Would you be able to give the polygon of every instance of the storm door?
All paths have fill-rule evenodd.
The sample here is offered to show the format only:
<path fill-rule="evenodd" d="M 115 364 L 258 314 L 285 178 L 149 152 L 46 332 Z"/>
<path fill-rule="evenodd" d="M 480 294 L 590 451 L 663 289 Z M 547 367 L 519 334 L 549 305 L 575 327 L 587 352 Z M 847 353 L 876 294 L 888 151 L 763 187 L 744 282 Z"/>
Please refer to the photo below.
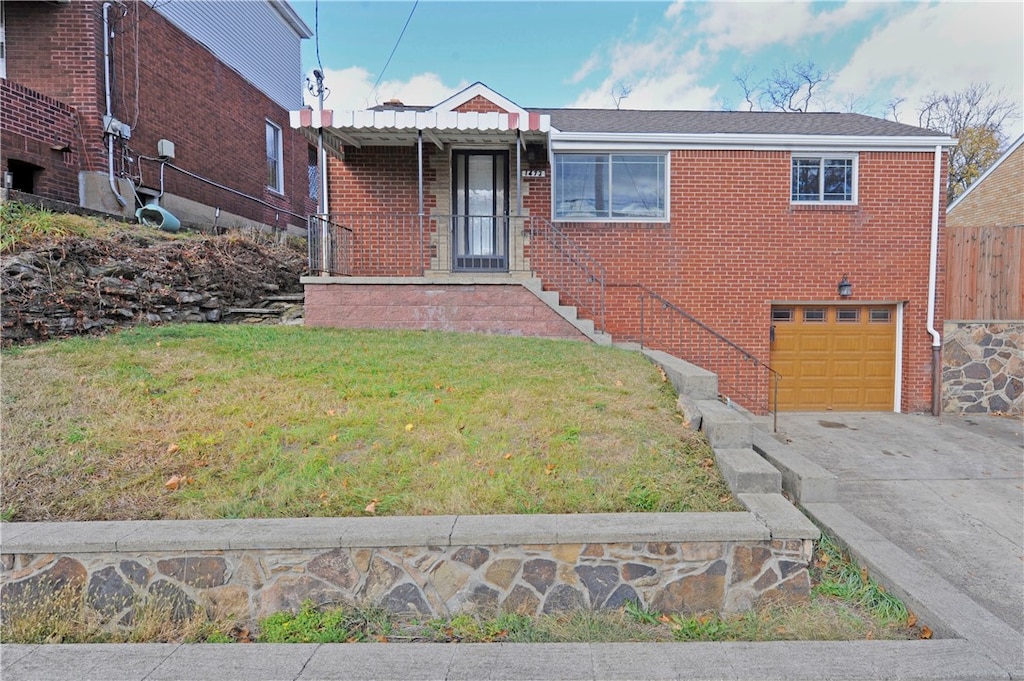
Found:
<path fill-rule="evenodd" d="M 509 154 L 505 151 L 453 151 L 452 271 L 508 271 L 508 246 L 509 240 L 508 197 Z"/>

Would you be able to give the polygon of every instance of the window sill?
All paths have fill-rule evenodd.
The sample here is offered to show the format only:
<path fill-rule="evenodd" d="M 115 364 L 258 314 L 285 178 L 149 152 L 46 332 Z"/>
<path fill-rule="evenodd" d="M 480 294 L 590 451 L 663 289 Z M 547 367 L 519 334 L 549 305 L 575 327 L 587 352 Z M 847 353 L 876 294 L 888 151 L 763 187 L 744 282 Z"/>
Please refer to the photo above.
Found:
<path fill-rule="evenodd" d="M 265 193 L 267 193 L 276 196 L 276 197 L 287 198 L 285 194 L 281 191 L 271 187 L 265 187 Z"/>
<path fill-rule="evenodd" d="M 601 229 L 610 228 L 668 228 L 672 226 L 670 220 L 660 220 L 656 221 L 646 220 L 597 220 L 575 219 L 562 219 L 552 218 L 551 222 L 561 229 L 566 229 L 578 227 L 595 228 Z"/>
<path fill-rule="evenodd" d="M 859 210 L 859 205 L 855 203 L 809 203 L 790 202 L 790 211 L 813 211 L 846 212 L 854 212 Z"/>

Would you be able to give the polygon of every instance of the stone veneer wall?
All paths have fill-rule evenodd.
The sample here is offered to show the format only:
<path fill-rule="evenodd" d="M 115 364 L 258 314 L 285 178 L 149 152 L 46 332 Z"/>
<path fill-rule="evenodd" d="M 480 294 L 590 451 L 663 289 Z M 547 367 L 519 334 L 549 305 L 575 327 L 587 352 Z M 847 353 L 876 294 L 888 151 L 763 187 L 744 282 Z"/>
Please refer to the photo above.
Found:
<path fill-rule="evenodd" d="M 1024 414 L 1024 321 L 946 321 L 944 329 L 943 354 L 943 411 L 947 413 L 987 413 Z"/>
<path fill-rule="evenodd" d="M 426 617 L 469 611 L 507 610 L 530 615 L 576 609 L 618 608 L 630 599 L 664 612 L 736 612 L 750 609 L 762 598 L 775 597 L 794 602 L 809 597 L 810 537 L 773 538 L 770 529 L 752 513 L 694 513 L 690 514 L 605 514 L 562 516 L 520 516 L 73 523 L 19 523 L 3 525 L 1 597 L 4 609 L 38 598 L 40 593 L 67 586 L 112 622 L 129 622 L 133 605 L 146 596 L 164 601 L 180 619 L 203 607 L 212 616 L 250 621 L 281 610 L 296 610 L 305 598 L 319 604 L 373 605 Z"/>

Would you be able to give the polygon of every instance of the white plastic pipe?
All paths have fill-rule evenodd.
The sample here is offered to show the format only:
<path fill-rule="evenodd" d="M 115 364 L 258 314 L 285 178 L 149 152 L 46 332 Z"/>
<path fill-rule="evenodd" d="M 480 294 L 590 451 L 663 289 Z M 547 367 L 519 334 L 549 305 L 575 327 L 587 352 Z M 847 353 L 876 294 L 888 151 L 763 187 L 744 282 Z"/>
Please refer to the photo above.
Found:
<path fill-rule="evenodd" d="M 935 328 L 935 312 L 937 277 L 937 264 L 941 191 L 942 145 L 935 145 L 931 231 L 927 316 L 927 330 L 932 338 L 933 370 L 933 382 L 932 411 L 933 415 L 938 415 L 940 408 L 941 384 L 941 368 L 938 364 L 941 359 L 941 335 Z"/>
<path fill-rule="evenodd" d="M 110 120 L 112 113 L 110 75 L 110 40 L 109 9 L 113 3 L 107 2 L 102 5 L 103 23 L 104 74 L 105 96 L 105 106 L 106 120 Z M 108 173 L 110 187 L 119 204 L 123 207 L 127 206 L 127 202 L 119 192 L 116 185 L 114 170 L 114 143 L 113 134 L 107 130 L 103 130 L 107 138 L 108 156 Z"/>

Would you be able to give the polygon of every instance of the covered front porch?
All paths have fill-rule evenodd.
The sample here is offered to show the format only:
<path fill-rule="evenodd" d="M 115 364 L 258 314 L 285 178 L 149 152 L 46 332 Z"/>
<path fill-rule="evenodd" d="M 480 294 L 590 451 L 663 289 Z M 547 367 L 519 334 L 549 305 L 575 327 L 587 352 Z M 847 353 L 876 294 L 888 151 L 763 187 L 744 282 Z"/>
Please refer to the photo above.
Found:
<path fill-rule="evenodd" d="M 438 273 L 512 274 L 532 272 L 528 244 L 541 222 L 523 202 L 530 189 L 524 186 L 523 177 L 547 176 L 547 136 L 550 129 L 549 117 L 523 112 L 490 113 L 385 109 L 351 112 L 294 112 L 293 124 L 333 157 L 326 163 L 328 180 L 320 213 L 310 219 L 310 272 L 326 275 L 367 276 L 415 276 Z"/>

